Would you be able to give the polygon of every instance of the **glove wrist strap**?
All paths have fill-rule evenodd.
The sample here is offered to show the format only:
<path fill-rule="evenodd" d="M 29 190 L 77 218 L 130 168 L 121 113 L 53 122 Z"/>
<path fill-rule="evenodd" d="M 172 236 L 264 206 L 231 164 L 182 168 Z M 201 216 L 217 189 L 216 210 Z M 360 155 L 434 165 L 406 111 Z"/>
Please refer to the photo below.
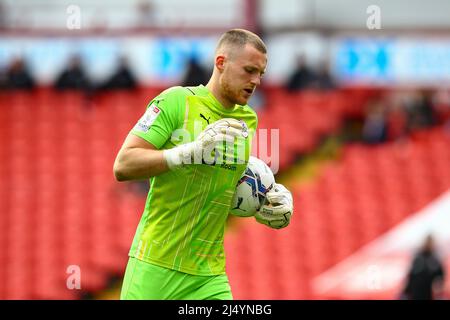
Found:
<path fill-rule="evenodd" d="M 175 170 L 181 167 L 185 164 L 191 164 L 193 144 L 189 142 L 188 144 L 184 144 L 171 149 L 163 150 L 163 156 L 170 170 Z"/>

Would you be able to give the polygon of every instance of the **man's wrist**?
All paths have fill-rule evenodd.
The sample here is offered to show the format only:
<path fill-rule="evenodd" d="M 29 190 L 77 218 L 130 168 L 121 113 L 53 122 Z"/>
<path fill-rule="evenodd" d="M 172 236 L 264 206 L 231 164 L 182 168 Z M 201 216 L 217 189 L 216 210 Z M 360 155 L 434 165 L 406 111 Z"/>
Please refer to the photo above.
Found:
<path fill-rule="evenodd" d="M 181 162 L 181 158 L 179 152 L 179 150 L 175 150 L 178 148 L 171 148 L 173 149 L 169 149 L 163 150 L 163 157 L 167 164 L 170 170 L 173 170 L 180 166 L 182 164 Z"/>
<path fill-rule="evenodd" d="M 191 163 L 193 148 L 193 143 L 188 143 L 186 144 L 180 145 L 171 149 L 163 150 L 163 156 L 170 170 L 175 170 L 181 167 L 182 165 Z"/>

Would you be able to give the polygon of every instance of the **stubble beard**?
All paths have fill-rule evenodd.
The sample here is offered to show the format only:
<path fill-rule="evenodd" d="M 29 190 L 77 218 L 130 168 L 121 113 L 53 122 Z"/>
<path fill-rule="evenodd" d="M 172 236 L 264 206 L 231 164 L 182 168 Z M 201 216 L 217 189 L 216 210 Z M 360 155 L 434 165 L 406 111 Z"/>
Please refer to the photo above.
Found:
<path fill-rule="evenodd" d="M 246 101 L 242 102 L 238 101 L 239 97 L 239 93 L 237 93 L 234 91 L 233 90 L 229 84 L 229 82 L 225 80 L 222 80 L 220 83 L 222 91 L 223 98 L 224 98 L 229 102 L 234 105 L 239 104 L 237 105 L 242 105 L 246 103 Z"/>

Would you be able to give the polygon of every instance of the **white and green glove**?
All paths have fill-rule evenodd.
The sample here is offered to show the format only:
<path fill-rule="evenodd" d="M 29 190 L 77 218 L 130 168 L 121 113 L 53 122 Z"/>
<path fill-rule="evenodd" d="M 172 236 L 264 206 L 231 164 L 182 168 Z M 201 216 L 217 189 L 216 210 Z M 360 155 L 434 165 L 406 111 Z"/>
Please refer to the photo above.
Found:
<path fill-rule="evenodd" d="M 276 229 L 280 229 L 285 227 L 289 225 L 293 212 L 293 199 L 290 191 L 286 189 L 283 185 L 279 184 L 275 184 L 274 188 L 265 195 L 269 203 L 262 205 L 259 211 L 255 214 L 255 218 L 258 223 L 264 224 L 272 228 Z"/>
<path fill-rule="evenodd" d="M 170 170 L 174 170 L 186 164 L 201 163 L 203 159 L 207 163 L 214 162 L 207 158 L 211 156 L 211 153 L 218 144 L 224 141 L 233 143 L 235 138 L 238 137 L 247 138 L 248 133 L 243 122 L 230 118 L 223 118 L 207 126 L 199 135 L 195 141 L 180 145 L 174 148 L 163 150 L 163 156 L 167 163 Z"/>

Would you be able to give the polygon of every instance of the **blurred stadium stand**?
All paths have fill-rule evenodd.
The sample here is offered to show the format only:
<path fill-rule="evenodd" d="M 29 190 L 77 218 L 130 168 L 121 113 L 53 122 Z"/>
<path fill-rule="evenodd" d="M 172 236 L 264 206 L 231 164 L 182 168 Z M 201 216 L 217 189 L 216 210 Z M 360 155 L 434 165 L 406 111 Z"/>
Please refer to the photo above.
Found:
<path fill-rule="evenodd" d="M 142 209 L 143 199 L 114 181 L 111 170 L 117 148 L 148 101 L 158 91 L 110 92 L 97 96 L 92 102 L 95 108 L 85 109 L 82 94 L 77 92 L 55 92 L 50 89 L 43 89 L 33 92 L 1 92 L 1 111 L 2 179 L 0 183 L 2 194 L 2 250 L 4 262 L 0 269 L 4 285 L 0 297 L 8 299 L 35 298 L 75 298 L 76 291 L 67 290 L 65 284 L 67 265 L 79 265 L 82 271 L 84 292 L 95 292 L 106 287 L 108 278 L 122 274 L 126 261 L 126 254 Z M 388 230 L 450 188 L 450 138 L 442 126 L 414 134 L 403 144 L 389 143 L 374 147 L 357 144 L 344 147 L 340 161 L 326 166 L 315 183 L 306 187 L 298 186 L 293 188 L 297 217 L 288 229 L 275 232 L 250 222 L 227 241 L 228 267 L 236 298 L 301 299 L 313 298 L 314 294 L 308 284 L 311 279 Z M 294 139 L 281 142 L 282 170 L 292 165 L 297 155 L 313 150 L 319 144 L 318 135 L 336 133 L 341 125 L 345 110 L 352 112 L 351 93 L 339 91 L 315 95 L 311 92 L 284 99 L 283 89 L 273 91 L 271 107 L 261 112 L 261 128 L 277 124 L 283 129 L 282 135 Z M 320 102 L 326 101 L 327 121 L 320 121 L 316 111 L 303 111 Z M 287 110 L 286 103 L 306 114 L 295 118 L 280 111 Z M 274 278 L 266 278 L 268 269 L 273 271 Z M 288 119 L 301 119 L 297 126 Z"/>
<path fill-rule="evenodd" d="M 87 299 L 108 289 L 112 280 L 123 277 L 128 251 L 146 199 L 128 183 L 116 183 L 112 173 L 113 161 L 120 145 L 151 99 L 168 86 L 180 82 L 187 61 L 193 57 L 209 63 L 218 34 L 231 26 L 263 31 L 269 51 L 269 65 L 258 105 L 259 129 L 280 129 L 280 177 L 292 190 L 295 206 L 294 219 L 287 229 L 271 230 L 248 219 L 232 219 L 226 237 L 227 269 L 235 299 L 397 299 L 406 270 L 380 272 L 393 283 L 376 291 L 364 285 L 366 267 L 374 264 L 384 271 L 393 263 L 388 259 L 371 260 L 360 253 L 388 234 L 405 235 L 396 228 L 427 211 L 434 200 L 450 198 L 450 64 L 450 22 L 445 15 L 450 9 L 447 1 L 380 1 L 383 30 L 369 31 L 366 27 L 368 1 L 351 1 L 345 6 L 326 0 L 304 1 L 289 0 L 281 7 L 278 1 L 236 0 L 217 3 L 204 0 L 178 1 L 174 0 L 130 1 L 59 1 L 3 0 L 0 4 L 0 75 L 17 56 L 24 57 L 39 86 L 31 91 L 0 88 L 0 299 Z M 411 97 L 424 89 L 431 90 L 436 122 L 407 130 L 397 139 L 389 136 L 375 145 L 362 142 L 361 128 L 366 120 L 370 103 L 379 101 L 388 115 L 395 99 L 407 106 Z M 49 87 L 73 53 L 80 53 L 90 77 L 99 83 L 114 71 L 119 57 L 126 57 L 140 84 L 135 90 L 69 91 L 59 92 Z M 303 53 L 313 69 L 326 62 L 338 87 L 331 90 L 310 89 L 289 93 L 282 85 L 294 67 L 298 53 Z M 442 215 L 407 232 L 409 243 L 395 252 L 405 259 L 412 251 L 422 231 L 437 231 L 440 245 L 450 247 L 450 232 Z M 67 7 L 76 4 L 82 11 L 82 27 L 79 32 L 66 29 Z M 70 264 L 81 268 L 81 290 L 69 290 L 66 285 Z M 313 157 L 329 138 L 339 141 L 325 161 Z M 303 165 L 309 161 L 318 169 L 304 182 L 296 172 L 309 170 Z M 442 253 L 449 275 L 450 253 L 446 248 Z M 446 213 L 449 207 L 443 206 L 433 210 Z M 395 126 L 403 121 L 390 117 Z M 450 298 L 449 281 L 447 276 L 447 298 Z M 346 278 L 350 272 L 358 280 Z M 389 251 L 384 247 L 377 254 Z"/>

